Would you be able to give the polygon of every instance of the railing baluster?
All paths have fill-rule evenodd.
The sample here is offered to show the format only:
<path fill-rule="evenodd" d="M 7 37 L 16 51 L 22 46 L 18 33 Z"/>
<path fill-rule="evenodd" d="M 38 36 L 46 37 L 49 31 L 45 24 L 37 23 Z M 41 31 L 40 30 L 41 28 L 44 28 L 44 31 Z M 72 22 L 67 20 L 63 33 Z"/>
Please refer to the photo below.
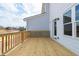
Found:
<path fill-rule="evenodd" d="M 7 34 L 6 37 L 5 42 L 6 40 L 5 45 L 5 51 L 7 51 Z"/>
<path fill-rule="evenodd" d="M 11 34 L 8 36 L 10 37 L 9 41 L 10 45 L 9 43 L 9 49 L 11 49 Z"/>
<path fill-rule="evenodd" d="M 2 56 L 4 53 L 4 35 L 2 33 Z"/>
<path fill-rule="evenodd" d="M 15 47 L 17 44 L 17 39 L 16 41 L 17 37 L 17 33 L 15 33 Z"/>
<path fill-rule="evenodd" d="M 12 33 L 11 35 L 11 49 L 12 47 Z"/>
<path fill-rule="evenodd" d="M 7 35 L 7 52 L 8 50 L 8 33 Z"/>
<path fill-rule="evenodd" d="M 12 49 L 13 47 L 13 33 L 12 35 Z"/>
<path fill-rule="evenodd" d="M 10 37 L 9 39 L 9 33 L 8 36 L 8 51 L 9 49 L 9 43 L 10 45 L 9 41 Z"/>
<path fill-rule="evenodd" d="M 13 36 L 13 48 L 15 46 L 14 37 L 14 33 Z"/>

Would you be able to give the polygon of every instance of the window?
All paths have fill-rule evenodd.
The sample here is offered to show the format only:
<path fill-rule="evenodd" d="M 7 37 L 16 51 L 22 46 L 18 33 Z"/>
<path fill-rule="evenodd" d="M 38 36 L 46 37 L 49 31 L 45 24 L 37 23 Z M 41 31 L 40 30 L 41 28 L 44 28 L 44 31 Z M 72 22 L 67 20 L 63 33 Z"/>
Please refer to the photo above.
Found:
<path fill-rule="evenodd" d="M 79 5 L 77 5 L 75 9 L 75 17 L 76 29 L 76 37 L 79 37 Z"/>
<path fill-rule="evenodd" d="M 76 21 L 79 20 L 79 5 L 77 5 L 75 10 L 76 16 Z"/>
<path fill-rule="evenodd" d="M 71 10 L 70 10 L 64 14 L 63 17 L 64 29 L 64 34 L 67 35 L 72 36 L 72 29 L 71 16 Z"/>
<path fill-rule="evenodd" d="M 64 17 L 64 23 L 72 22 L 71 21 L 71 10 L 69 11 L 68 12 L 64 14 L 63 19 Z"/>
<path fill-rule="evenodd" d="M 72 34 L 72 23 L 69 24 L 65 25 L 64 26 L 64 34 L 69 35 L 71 36 Z"/>
<path fill-rule="evenodd" d="M 76 22 L 76 36 L 79 37 L 79 22 Z"/>

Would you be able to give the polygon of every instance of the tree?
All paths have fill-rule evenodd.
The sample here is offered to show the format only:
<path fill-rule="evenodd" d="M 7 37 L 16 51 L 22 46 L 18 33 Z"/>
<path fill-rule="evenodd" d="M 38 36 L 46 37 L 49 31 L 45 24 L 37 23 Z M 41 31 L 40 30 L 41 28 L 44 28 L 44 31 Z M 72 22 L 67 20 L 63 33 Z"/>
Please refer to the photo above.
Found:
<path fill-rule="evenodd" d="M 19 27 L 19 30 L 22 31 L 26 30 L 27 29 L 23 27 Z"/>
<path fill-rule="evenodd" d="M 10 30 L 10 27 L 6 27 L 5 29 Z"/>
<path fill-rule="evenodd" d="M 0 26 L 0 29 L 4 29 L 4 27 L 2 26 Z"/>

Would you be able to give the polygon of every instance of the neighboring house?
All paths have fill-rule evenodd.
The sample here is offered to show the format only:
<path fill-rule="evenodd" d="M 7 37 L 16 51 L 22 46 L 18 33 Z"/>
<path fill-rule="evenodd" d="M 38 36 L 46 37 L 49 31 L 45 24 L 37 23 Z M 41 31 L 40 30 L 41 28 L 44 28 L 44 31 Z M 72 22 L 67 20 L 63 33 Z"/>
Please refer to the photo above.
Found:
<path fill-rule="evenodd" d="M 24 21 L 26 21 L 26 29 L 27 31 L 31 31 L 31 35 L 33 36 L 35 35 L 40 36 L 45 36 L 45 37 L 50 35 L 49 32 L 49 13 L 48 15 L 49 11 L 49 4 L 43 4 L 42 11 L 40 14 L 29 17 L 24 18 Z M 48 7 L 47 8 L 47 6 L 48 6 Z M 32 34 L 33 34 L 34 35 L 32 35 Z"/>
<path fill-rule="evenodd" d="M 49 20 L 45 13 L 44 14 L 40 14 L 26 18 L 27 26 L 26 27 L 27 31 L 38 31 L 43 30 L 41 31 L 45 30 L 48 31 L 49 29 Z"/>
<path fill-rule="evenodd" d="M 43 8 L 43 13 L 35 16 L 26 18 L 24 19 L 27 23 L 27 31 L 33 31 L 46 30 L 50 31 L 50 37 L 53 39 L 51 40 L 55 40 L 61 44 L 65 47 L 69 49 L 73 52 L 77 54 L 78 56 L 79 54 L 79 5 L 78 4 L 70 3 L 52 3 L 48 4 L 48 2 L 46 6 L 46 3 L 44 7 L 43 5 L 44 10 Z"/>
<path fill-rule="evenodd" d="M 39 30 L 43 31 L 46 30 L 44 31 L 49 31 L 49 20 L 48 16 L 49 18 L 48 11 L 49 13 L 49 8 L 45 6 L 49 6 L 49 4 L 43 4 L 42 11 L 40 14 L 29 17 L 24 18 L 24 22 L 25 20 L 27 25 L 26 26 L 27 31 L 41 31 Z"/>

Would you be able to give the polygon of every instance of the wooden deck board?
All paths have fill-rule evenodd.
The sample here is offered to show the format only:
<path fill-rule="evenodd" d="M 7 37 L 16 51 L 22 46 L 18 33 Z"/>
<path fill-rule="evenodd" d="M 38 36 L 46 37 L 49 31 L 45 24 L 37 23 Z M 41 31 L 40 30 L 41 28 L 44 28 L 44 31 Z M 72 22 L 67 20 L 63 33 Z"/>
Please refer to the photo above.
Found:
<path fill-rule="evenodd" d="M 6 55 L 9 56 L 75 56 L 75 54 L 71 52 L 62 46 L 58 44 L 58 43 L 54 41 L 49 38 L 31 38 L 27 39 L 19 48 L 17 48 L 8 54 Z"/>

